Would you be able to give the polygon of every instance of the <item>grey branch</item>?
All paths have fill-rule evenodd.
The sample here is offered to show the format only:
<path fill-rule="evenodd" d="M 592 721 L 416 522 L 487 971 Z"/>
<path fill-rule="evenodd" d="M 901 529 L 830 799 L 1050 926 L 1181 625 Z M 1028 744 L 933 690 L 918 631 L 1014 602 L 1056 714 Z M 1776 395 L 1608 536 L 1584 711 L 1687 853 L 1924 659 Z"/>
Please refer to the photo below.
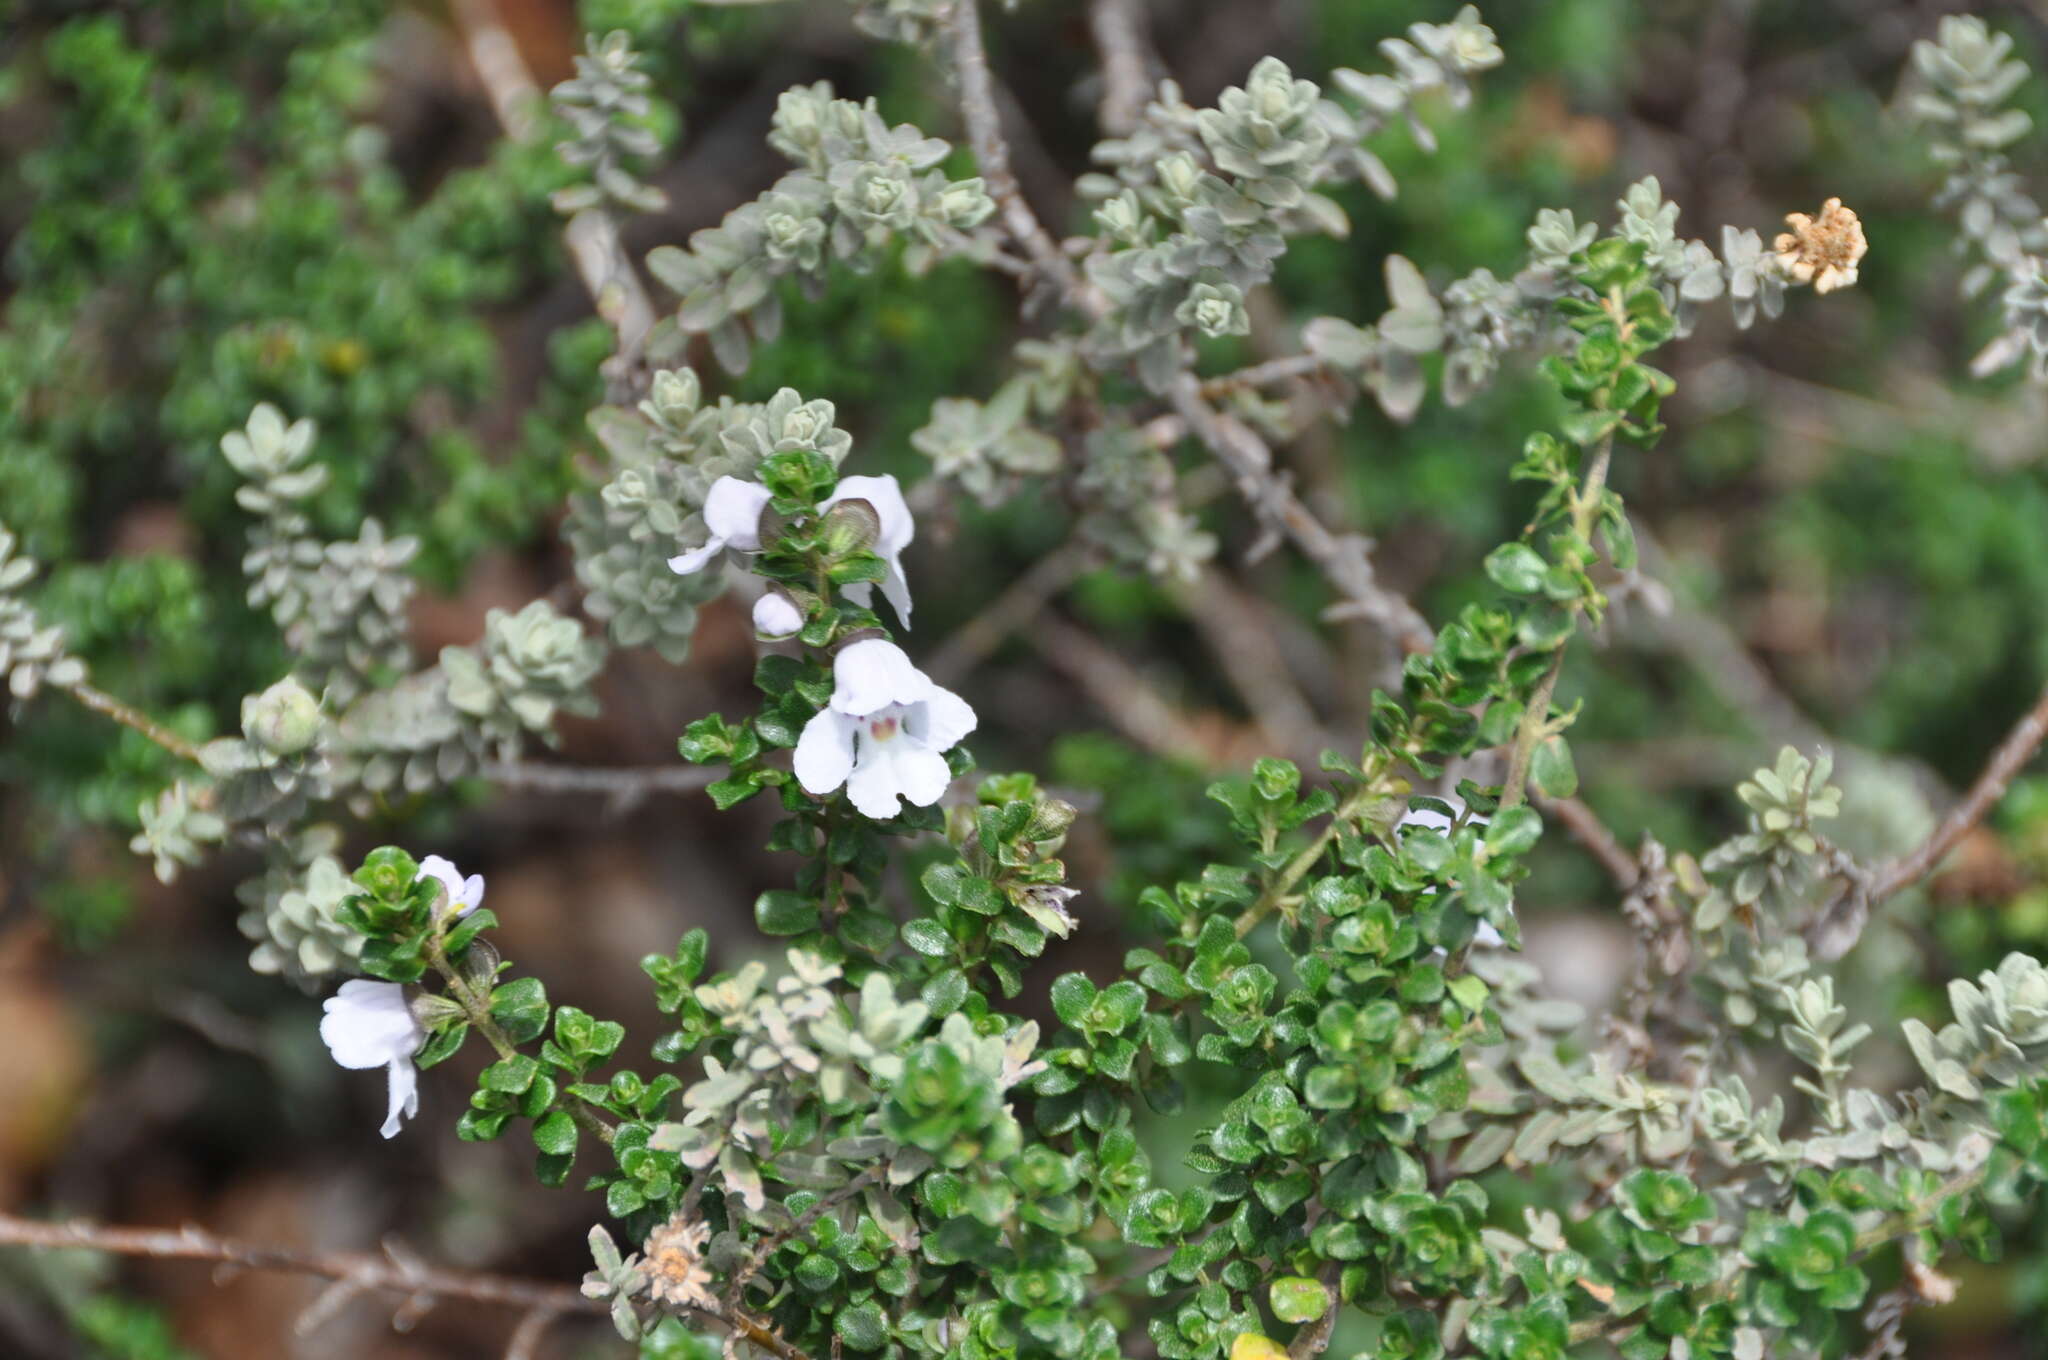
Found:
<path fill-rule="evenodd" d="M 983 179 L 1002 216 L 1005 229 L 1064 297 L 1077 302 L 1092 294 L 1076 267 L 1041 223 L 1023 195 L 1012 166 L 985 50 L 976 0 L 953 0 L 942 18 L 959 91 L 963 121 Z M 1095 299 L 1093 310 L 1101 309 L 1101 299 Z"/>
<path fill-rule="evenodd" d="M 1943 859 L 1986 815 L 2003 795 L 2013 779 L 2048 738 L 2048 688 L 2043 691 L 2034 704 L 2015 724 L 1960 802 L 1943 819 L 1922 846 L 1888 865 L 1879 873 L 1871 888 L 1873 900 L 1880 900 L 1906 888 L 1931 873 Z"/>
<path fill-rule="evenodd" d="M 1241 493 L 1271 531 L 1285 534 L 1321 571 L 1342 597 L 1329 611 L 1332 618 L 1359 617 L 1374 621 L 1408 651 L 1427 651 L 1434 645 L 1434 631 L 1404 598 L 1380 586 L 1368 554 L 1369 541 L 1358 535 L 1338 535 L 1323 525 L 1275 471 L 1271 449 L 1255 431 L 1211 407 L 1197 379 L 1185 372 L 1170 393 L 1171 404 L 1189 429 L 1230 472 Z M 1073 307 L 1092 319 L 1103 315 L 1108 305 L 1061 250 L 1024 198 L 1011 167 L 974 0 L 953 0 L 942 19 L 959 89 L 963 120 L 981 172 L 1000 209 L 1005 229 Z"/>
<path fill-rule="evenodd" d="M 44 1222 L 0 1214 L 0 1245 L 50 1249 L 82 1249 L 158 1259 L 186 1259 L 245 1269 L 300 1274 L 335 1281 L 345 1294 L 386 1293 L 408 1300 L 457 1299 L 520 1310 L 530 1315 L 605 1314 L 609 1305 L 586 1297 L 574 1287 L 521 1278 L 424 1266 L 393 1250 L 382 1256 L 363 1253 L 324 1253 L 218 1237 L 191 1226 L 175 1230 L 99 1226 L 82 1221 Z"/>
<path fill-rule="evenodd" d="M 1846 865 L 1845 888 L 1806 932 L 1814 954 L 1821 959 L 1836 959 L 1847 953 L 1861 935 L 1873 906 L 1925 879 L 2001 799 L 2012 781 L 2048 739 L 2048 688 L 2044 690 L 2003 739 L 1969 789 L 1919 847 L 1872 872 L 1860 872 Z"/>
<path fill-rule="evenodd" d="M 622 356 L 636 356 L 655 318 L 652 306 L 624 248 L 615 220 L 600 210 L 587 210 L 573 215 L 563 232 L 573 262 L 599 315 L 614 328 Z M 546 98 L 526 65 L 514 38 L 501 22 L 494 0 L 454 0 L 451 12 L 472 64 L 503 129 L 514 141 L 530 141 L 542 128 L 537 113 Z"/>
<path fill-rule="evenodd" d="M 1115 137 L 1126 137 L 1135 129 L 1155 88 L 1149 73 L 1148 46 L 1144 28 L 1143 0 L 1093 0 L 1088 13 L 1092 35 L 1101 60 L 1103 88 L 1098 117 L 1104 131 Z"/>
<path fill-rule="evenodd" d="M 691 766 L 588 767 L 527 762 L 500 762 L 484 765 L 482 776 L 506 788 L 560 794 L 602 794 L 620 805 L 633 805 L 653 794 L 680 794 L 700 791 L 721 777 L 716 770 Z"/>
<path fill-rule="evenodd" d="M 1331 618 L 1360 617 L 1374 622 L 1410 652 L 1428 651 L 1434 644 L 1434 631 L 1408 600 L 1380 586 L 1368 554 L 1370 541 L 1359 535 L 1340 535 L 1325 527 L 1274 470 L 1271 447 L 1248 426 L 1207 404 L 1193 375 L 1184 373 L 1174 384 L 1168 397 L 1191 431 L 1230 471 L 1247 503 L 1266 522 L 1281 532 L 1320 569 L 1342 597 L 1327 612 Z"/>

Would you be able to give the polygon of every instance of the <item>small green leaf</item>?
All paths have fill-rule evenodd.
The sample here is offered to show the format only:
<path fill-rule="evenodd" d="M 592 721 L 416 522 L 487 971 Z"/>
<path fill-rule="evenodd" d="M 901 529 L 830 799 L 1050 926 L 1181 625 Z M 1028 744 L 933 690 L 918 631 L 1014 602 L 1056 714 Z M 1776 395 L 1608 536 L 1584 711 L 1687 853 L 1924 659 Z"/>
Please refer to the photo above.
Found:
<path fill-rule="evenodd" d="M 1568 799 L 1578 791 L 1578 778 L 1570 747 L 1562 735 L 1551 735 L 1537 745 L 1531 761 L 1530 776 L 1536 788 L 1547 797 Z"/>
<path fill-rule="evenodd" d="M 778 889 L 762 893 L 755 903 L 755 915 L 758 928 L 764 933 L 773 936 L 792 936 L 816 929 L 819 924 L 819 905 L 813 898 L 790 890 Z"/>
<path fill-rule="evenodd" d="M 1487 576 L 1511 594 L 1524 595 L 1534 594 L 1542 589 L 1548 564 L 1534 549 L 1523 543 L 1505 543 L 1488 555 L 1484 563 Z"/>
<path fill-rule="evenodd" d="M 1291 1276 L 1274 1280 L 1269 1289 L 1269 1302 L 1276 1317 L 1283 1322 L 1298 1324 L 1311 1322 L 1323 1316 L 1330 1306 L 1328 1293 L 1324 1286 L 1313 1278 Z"/>
<path fill-rule="evenodd" d="M 491 995 L 489 1012 L 513 1043 L 522 1044 L 540 1036 L 547 1024 L 549 1013 L 544 987 L 537 978 L 526 977 L 512 980 L 496 988 Z"/>
<path fill-rule="evenodd" d="M 555 1110 L 545 1116 L 534 1125 L 532 1137 L 536 1147 L 543 1153 L 559 1157 L 572 1155 L 577 1147 L 578 1130 L 574 1120 L 566 1110 Z"/>
<path fill-rule="evenodd" d="M 1055 980 L 1050 989 L 1050 998 L 1055 1014 L 1063 1024 L 1079 1029 L 1087 1018 L 1096 997 L 1096 988 L 1085 975 L 1078 973 L 1067 973 Z"/>
<path fill-rule="evenodd" d="M 928 957 L 943 958 L 951 954 L 953 946 L 952 938 L 939 923 L 928 918 L 917 918 L 903 923 L 899 932 L 904 942 L 915 951 Z"/>

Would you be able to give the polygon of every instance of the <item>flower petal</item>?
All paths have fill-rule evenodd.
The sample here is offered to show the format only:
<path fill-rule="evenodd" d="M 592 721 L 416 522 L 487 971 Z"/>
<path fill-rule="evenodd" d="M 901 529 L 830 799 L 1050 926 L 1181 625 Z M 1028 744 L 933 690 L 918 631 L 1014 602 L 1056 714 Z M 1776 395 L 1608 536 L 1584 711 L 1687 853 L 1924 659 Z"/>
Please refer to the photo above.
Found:
<path fill-rule="evenodd" d="M 345 982 L 335 996 L 324 1001 L 320 1033 L 336 1063 L 348 1069 L 368 1069 L 403 1058 L 408 1063 L 425 1036 L 412 1014 L 401 984 L 355 979 Z"/>
<path fill-rule="evenodd" d="M 713 557 L 727 546 L 725 540 L 714 536 L 703 546 L 668 559 L 667 565 L 671 571 L 679 575 L 693 574 L 704 567 Z"/>
<path fill-rule="evenodd" d="M 869 638 L 854 643 L 840 651 L 834 662 L 835 689 L 829 706 L 842 714 L 864 717 L 892 704 L 911 704 L 926 698 L 933 687 L 929 679 L 916 669 L 899 646 L 880 638 Z"/>
<path fill-rule="evenodd" d="M 740 551 L 757 551 L 760 546 L 759 531 L 762 514 L 772 497 L 768 489 L 760 484 L 725 476 L 713 483 L 707 494 L 703 509 L 705 522 L 712 535 L 723 540 L 727 546 Z"/>
<path fill-rule="evenodd" d="M 904 798 L 920 807 L 931 806 L 943 796 L 952 779 L 951 770 L 942 755 L 912 738 L 898 738 L 894 744 L 901 749 L 893 753 L 892 765 L 898 786 Z"/>
<path fill-rule="evenodd" d="M 891 555 L 885 559 L 885 574 L 880 583 L 882 593 L 891 605 L 904 629 L 908 630 L 911 626 L 911 613 L 912 603 L 907 582 L 898 557 Z"/>
<path fill-rule="evenodd" d="M 923 731 L 916 734 L 934 751 L 943 752 L 950 749 L 976 728 L 978 720 L 971 706 L 961 697 L 949 690 L 933 685 L 924 702 Z"/>
<path fill-rule="evenodd" d="M 864 749 L 847 782 L 847 792 L 856 809 L 870 819 L 883 820 L 896 816 L 901 810 L 899 798 L 902 790 L 893 748 L 908 746 L 909 742 L 899 736 L 886 743 L 864 742 Z"/>
<path fill-rule="evenodd" d="M 795 750 L 794 771 L 803 789 L 814 796 L 825 796 L 847 781 L 855 762 L 854 736 L 858 723 L 842 714 L 827 709 L 819 712 L 806 723 Z"/>
<path fill-rule="evenodd" d="M 408 1056 L 403 1059 L 393 1058 L 387 1066 L 388 1078 L 388 1102 L 387 1117 L 380 1129 L 382 1136 L 387 1139 L 396 1136 L 402 1125 L 402 1117 L 416 1115 L 419 1107 L 417 1070 Z"/>

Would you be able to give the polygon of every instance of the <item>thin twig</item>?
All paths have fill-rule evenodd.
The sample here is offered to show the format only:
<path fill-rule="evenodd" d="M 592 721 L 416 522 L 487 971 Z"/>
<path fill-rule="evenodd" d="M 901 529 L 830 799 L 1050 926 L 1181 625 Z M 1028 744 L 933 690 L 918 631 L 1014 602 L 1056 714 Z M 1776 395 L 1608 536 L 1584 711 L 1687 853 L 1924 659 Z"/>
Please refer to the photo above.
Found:
<path fill-rule="evenodd" d="M 625 249 L 615 221 L 604 211 L 587 210 L 574 214 L 563 230 L 570 256 L 598 313 L 616 332 L 621 356 L 636 356 L 655 319 L 654 310 Z M 514 142 L 528 142 L 543 129 L 539 111 L 545 105 L 545 95 L 533 77 L 511 33 L 504 27 L 493 0 L 453 0 L 451 10 L 461 39 L 501 126 Z"/>
<path fill-rule="evenodd" d="M 1323 573 L 1343 598 L 1327 612 L 1330 618 L 1359 617 L 1371 619 L 1409 651 L 1428 651 L 1434 644 L 1434 632 L 1408 601 L 1378 585 L 1368 553 L 1370 542 L 1359 535 L 1339 535 L 1326 528 L 1275 472 L 1271 450 L 1254 430 L 1210 406 L 1193 375 L 1183 373 L 1168 392 L 1170 402 L 1192 432 L 1231 473 L 1241 493 L 1268 526 L 1286 535 Z M 1006 230 L 1077 311 L 1094 320 L 1106 315 L 1108 302 L 1088 283 L 1031 210 L 1013 174 L 983 43 L 978 10 L 972 0 L 953 0 L 941 17 L 958 83 L 963 120 L 982 176 L 999 207 Z"/>
<path fill-rule="evenodd" d="M 1102 63 L 1103 91 L 1097 114 L 1103 131 L 1114 137 L 1126 137 L 1135 129 L 1153 92 L 1154 82 L 1150 79 L 1142 0 L 1093 0 L 1089 12 L 1090 29 Z"/>
<path fill-rule="evenodd" d="M 523 1317 L 508 1342 L 504 1360 L 532 1360 L 537 1353 L 539 1345 L 549 1327 L 558 1319 L 559 1314 L 551 1308 L 542 1307 L 531 1310 Z"/>
<path fill-rule="evenodd" d="M 976 0 L 953 0 L 941 16 L 959 89 L 963 120 L 984 184 L 1000 211 L 1006 230 L 1062 295 L 1077 302 L 1091 293 L 1071 259 L 1065 255 L 1029 205 L 1012 168 L 981 31 L 980 19 Z"/>
<path fill-rule="evenodd" d="M 1079 540 L 1070 540 L 1038 560 L 968 622 L 949 635 L 925 663 L 925 669 L 940 684 L 950 684 L 960 679 L 998 649 L 1009 636 L 1027 627 L 1054 598 L 1092 567 L 1097 556 L 1093 549 Z"/>
<path fill-rule="evenodd" d="M 1287 1347 L 1290 1360 L 1311 1360 L 1322 1353 L 1329 1345 L 1339 1310 L 1338 1286 L 1340 1273 L 1339 1263 L 1333 1261 L 1326 1264 L 1320 1276 L 1326 1299 L 1324 1311 L 1313 1321 L 1302 1328 Z"/>
<path fill-rule="evenodd" d="M 452 1299 L 553 1314 L 601 1314 L 608 1310 L 604 1302 L 587 1298 L 573 1287 L 513 1277 L 429 1267 L 364 1253 L 323 1253 L 217 1237 L 191 1226 L 176 1230 L 106 1227 L 81 1221 L 43 1222 L 0 1213 L 0 1244 L 49 1249 L 84 1249 L 158 1259 L 188 1259 L 253 1270 L 303 1274 L 345 1283 L 358 1291 Z"/>
<path fill-rule="evenodd" d="M 1678 584 L 1671 556 L 1641 518 L 1631 518 L 1642 571 L 1670 586 L 1671 609 L 1655 626 L 1668 647 L 1693 665 L 1729 708 L 1743 717 L 1754 729 L 1771 740 L 1810 751 L 1831 743 L 1826 732 L 1780 689 L 1768 671 L 1724 620 L 1698 603 Z"/>
<path fill-rule="evenodd" d="M 634 803 L 654 793 L 688 793 L 700 791 L 721 777 L 715 769 L 678 765 L 611 767 L 588 767 L 527 762 L 494 762 L 481 768 L 483 777 L 506 788 L 551 793 L 578 794 L 600 793 L 622 803 Z"/>
<path fill-rule="evenodd" d="M 1629 890 L 1637 884 L 1641 871 L 1638 860 L 1629 854 L 1592 808 L 1578 797 L 1556 798 L 1539 793 L 1533 798 L 1542 812 L 1562 823 L 1571 837 L 1595 859 L 1622 890 Z"/>
<path fill-rule="evenodd" d="M 1289 893 L 1305 874 L 1318 863 L 1330 845 L 1373 799 L 1385 796 L 1376 783 L 1369 782 L 1354 789 L 1330 815 L 1326 824 L 1314 839 L 1291 859 L 1282 871 L 1235 921 L 1234 932 L 1241 940 L 1274 911 L 1290 905 Z"/>
<path fill-rule="evenodd" d="M 1969 789 L 1920 846 L 1873 872 L 1859 870 L 1852 863 L 1841 866 L 1844 887 L 1806 930 L 1809 945 L 1817 958 L 1832 960 L 1846 954 L 1859 939 L 1873 907 L 1931 874 L 1954 848 L 1985 818 L 2016 776 L 2048 739 L 2048 688 L 2044 690 L 2004 738 Z"/>
<path fill-rule="evenodd" d="M 1074 680 L 1131 740 L 1154 753 L 1207 766 L 1213 760 L 1210 744 L 1173 706 L 1160 697 L 1133 666 L 1086 632 L 1046 612 L 1035 619 L 1025 635 L 1050 664 Z"/>
<path fill-rule="evenodd" d="M 1872 900 L 1882 900 L 1921 880 L 1935 869 L 1943 859 L 1991 810 L 2016 776 L 2048 738 L 2048 688 L 2042 694 L 2005 737 L 1961 801 L 1943 819 L 1922 845 L 1881 869 L 1871 887 Z"/>
<path fill-rule="evenodd" d="M 1171 582 L 1169 591 L 1270 743 L 1287 752 L 1308 751 L 1318 746 L 1321 735 L 1317 716 L 1290 669 L 1275 636 L 1270 614 L 1221 570 L 1211 564 L 1195 583 Z"/>
<path fill-rule="evenodd" d="M 65 691 L 81 704 L 141 734 L 174 756 L 196 763 L 200 760 L 199 748 L 138 710 L 88 684 L 81 683 L 68 687 Z"/>
<path fill-rule="evenodd" d="M 1434 646 L 1434 631 L 1410 602 L 1379 584 L 1369 556 L 1370 541 L 1359 535 L 1338 535 L 1323 525 L 1274 470 L 1271 450 L 1260 436 L 1241 421 L 1215 410 L 1202 398 L 1196 378 L 1185 373 L 1170 387 L 1169 400 L 1196 438 L 1200 439 L 1234 476 L 1243 497 L 1263 519 L 1284 533 L 1322 572 L 1342 598 L 1325 613 L 1330 618 L 1360 617 L 1372 620 L 1409 652 L 1426 652 Z"/>
<path fill-rule="evenodd" d="M 1214 399 L 1230 395 L 1234 392 L 1269 386 L 1284 382 L 1314 377 L 1326 371 L 1325 360 L 1307 353 L 1277 357 L 1203 380 L 1199 389 L 1205 398 Z"/>

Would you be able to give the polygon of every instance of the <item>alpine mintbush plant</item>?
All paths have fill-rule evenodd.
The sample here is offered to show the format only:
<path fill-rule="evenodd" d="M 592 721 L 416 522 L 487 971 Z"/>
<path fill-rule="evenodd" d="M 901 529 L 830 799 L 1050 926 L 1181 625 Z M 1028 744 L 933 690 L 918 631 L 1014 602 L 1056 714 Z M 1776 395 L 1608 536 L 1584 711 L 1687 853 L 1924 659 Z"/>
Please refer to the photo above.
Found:
<path fill-rule="evenodd" d="M 385 1138 L 401 1138 L 456 1053 L 484 1054 L 458 1133 L 530 1144 L 538 1180 L 601 1193 L 584 1293 L 644 1355 L 672 1354 L 682 1332 L 772 1358 L 1304 1360 L 1308 1357 L 1689 1360 L 1896 1354 L 1907 1308 L 1952 1296 L 1947 1257 L 1994 1247 L 1994 1215 L 2029 1201 L 2048 1177 L 2048 967 L 2021 952 L 1948 988 L 1946 1012 L 1895 1027 L 1911 1080 L 1881 1081 L 1833 963 L 1981 817 L 2048 729 L 2037 709 L 1935 835 L 1866 863 L 1830 837 L 1850 802 L 1827 752 L 1786 749 L 1735 790 L 1742 829 L 1699 850 L 1615 847 L 1579 801 L 1570 661 L 1640 569 L 1623 487 L 1659 450 L 1671 344 L 1723 306 L 1737 327 L 1767 324 L 1857 283 L 1868 245 L 1858 215 L 1831 196 L 1771 234 L 1737 225 L 1691 240 L 1655 178 L 1633 183 L 1610 215 L 1538 212 L 1520 256 L 1435 284 L 1425 263 L 1388 255 L 1381 315 L 1308 319 L 1298 352 L 1216 372 L 1292 241 L 1350 230 L 1333 188 L 1396 189 L 1376 142 L 1397 123 L 1428 150 L 1431 105 L 1457 110 L 1506 55 L 1473 8 L 1384 41 L 1385 70 L 1308 78 L 1269 57 L 1202 109 L 1170 81 L 1143 90 L 1078 185 L 1091 231 L 1056 238 L 1018 190 L 972 0 L 890 0 L 855 7 L 861 29 L 928 52 L 958 92 L 964 150 L 819 83 L 783 94 L 766 139 L 793 167 L 758 198 L 644 263 L 674 305 L 641 335 L 622 322 L 631 261 L 585 276 L 619 339 L 589 424 L 605 456 L 563 521 L 587 624 L 556 598 L 489 613 L 478 641 L 415 656 L 404 620 L 420 538 L 366 520 L 338 537 L 311 511 L 332 477 L 316 421 L 263 401 L 218 440 L 246 531 L 247 604 L 268 614 L 289 664 L 240 707 L 240 733 L 195 745 L 97 689 L 28 589 L 34 566 L 0 533 L 0 669 L 20 704 L 66 694 L 161 744 L 184 772 L 141 809 L 135 847 L 165 880 L 230 845 L 262 856 L 238 894 L 253 967 L 325 998 L 305 1015 L 341 1068 L 386 1071 Z M 1042 484 L 1074 507 L 1077 537 L 1111 561 L 1198 594 L 1218 539 L 1202 525 L 1184 450 L 1212 460 L 1267 540 L 1289 543 L 1328 583 L 1327 611 L 1389 641 L 1362 742 L 1325 753 L 1314 775 L 1275 755 L 1208 789 L 1221 840 L 1135 891 L 1140 936 L 1113 976 L 1069 967 L 1066 942 L 1093 913 L 1064 862 L 1085 801 L 1032 772 L 979 773 L 969 746 L 993 697 L 945 677 L 911 629 L 919 522 L 952 487 L 995 505 Z M 346 859 L 341 826 L 504 768 L 596 703 L 593 686 L 611 648 L 686 658 L 701 608 L 725 591 L 746 600 L 758 649 L 751 703 L 689 721 L 678 742 L 720 812 L 760 799 L 788 876 L 753 903 L 764 955 L 718 970 L 703 928 L 642 963 L 662 1023 L 656 1034 L 550 999 L 545 961 L 510 957 L 479 876 L 392 844 Z M 1526 358 L 1549 386 L 1549 414 L 1500 465 L 1525 497 L 1521 531 L 1482 557 L 1488 594 L 1434 623 L 1379 579 L 1365 539 L 1330 528 L 1277 468 L 1273 446 L 1368 395 L 1393 420 L 1414 418 L 1433 387 L 1455 407 Z M 942 398 L 910 442 L 934 475 L 907 488 L 855 440 L 824 393 L 718 398 L 688 361 L 699 348 L 733 372 L 777 341 L 834 271 L 926 271 L 946 259 L 1014 278 L 1036 327 L 995 392 Z M 2027 124 L 2003 105 L 2026 75 L 1980 21 L 1950 18 L 1913 58 L 1978 273 L 2006 283 L 1995 366 L 2041 353 L 2039 214 L 2002 157 Z M 1602 852 L 1638 947 L 1614 1007 L 1589 1018 L 1521 957 L 1517 906 L 1560 824 Z M 556 97 L 577 177 L 554 202 L 605 237 L 662 196 L 638 178 L 651 83 L 624 35 L 595 38 Z M 1312 402 L 1267 398 L 1305 380 Z"/>

